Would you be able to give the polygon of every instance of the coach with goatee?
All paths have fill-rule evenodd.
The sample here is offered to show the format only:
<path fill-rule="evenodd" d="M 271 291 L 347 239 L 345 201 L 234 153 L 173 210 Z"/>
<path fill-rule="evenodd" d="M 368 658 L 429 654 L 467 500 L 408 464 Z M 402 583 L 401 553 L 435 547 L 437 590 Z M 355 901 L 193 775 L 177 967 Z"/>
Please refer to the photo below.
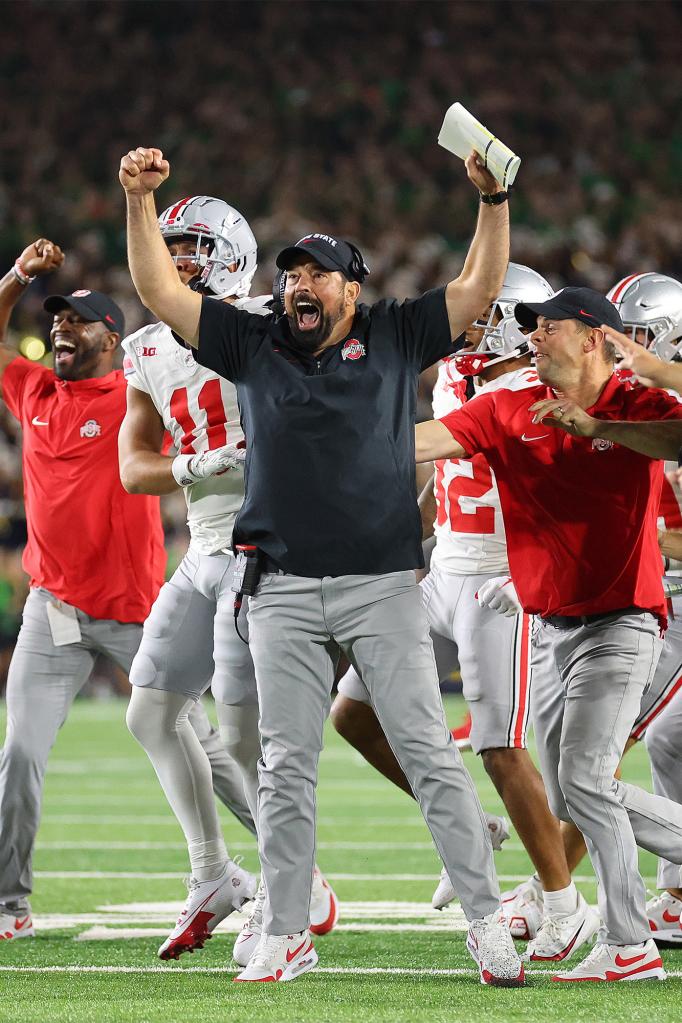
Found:
<path fill-rule="evenodd" d="M 413 570 L 422 566 L 419 516 L 415 496 L 414 425 L 418 375 L 452 350 L 452 341 L 491 303 L 501 287 L 508 260 L 508 205 L 497 183 L 472 153 L 465 167 L 482 200 L 476 232 L 460 276 L 448 285 L 401 304 L 391 299 L 368 306 L 359 303 L 361 284 L 369 272 L 358 249 L 337 237 L 314 232 L 280 253 L 276 263 L 286 274 L 283 317 L 266 319 L 202 297 L 181 285 L 157 226 L 153 192 L 170 174 L 160 150 L 140 148 L 123 157 L 119 178 L 127 194 L 129 263 L 141 301 L 197 350 L 197 361 L 236 383 L 248 445 L 246 468 L 247 496 L 235 526 L 235 543 L 257 546 L 264 574 L 249 609 L 250 641 L 257 674 L 262 738 L 259 797 L 259 848 L 267 895 L 261 941 L 241 980 L 289 979 L 312 968 L 318 960 L 306 932 L 314 849 L 317 764 L 339 649 L 361 670 L 380 720 L 410 782 L 475 933 L 476 958 L 495 981 L 521 984 L 523 974 L 506 929 L 498 923 L 499 893 L 485 821 L 472 784 L 446 726 L 426 618 Z"/>

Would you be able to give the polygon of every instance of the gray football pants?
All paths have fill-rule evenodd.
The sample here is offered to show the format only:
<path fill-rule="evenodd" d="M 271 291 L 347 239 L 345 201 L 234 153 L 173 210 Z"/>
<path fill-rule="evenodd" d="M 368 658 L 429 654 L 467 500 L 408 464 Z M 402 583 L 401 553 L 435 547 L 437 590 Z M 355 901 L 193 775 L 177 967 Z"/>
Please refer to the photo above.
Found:
<path fill-rule="evenodd" d="M 54 646 L 45 608 L 52 595 L 41 589 L 33 589 L 29 595 L 23 611 L 23 622 L 10 667 L 7 686 L 7 725 L 5 743 L 0 758 L 0 903 L 21 909 L 33 889 L 32 854 L 40 819 L 43 785 L 49 752 L 76 696 L 88 679 L 98 653 L 106 654 L 128 674 L 142 635 L 142 626 L 92 618 L 78 609 L 77 614 L 82 637 L 80 642 L 63 646 Z M 190 713 L 190 720 L 211 762 L 214 790 L 218 797 L 251 832 L 255 830 L 244 796 L 241 774 L 226 753 L 217 731 L 212 728 L 203 708 L 198 704 Z"/>
<path fill-rule="evenodd" d="M 599 884 L 598 897 L 604 928 L 600 939 L 611 944 L 633 944 L 648 940 L 651 934 L 645 910 L 646 892 L 638 867 L 637 845 L 677 863 L 682 863 L 682 805 L 617 780 L 614 776 L 641 703 L 642 694 L 650 684 L 662 648 L 657 621 L 649 612 L 611 616 L 589 624 L 561 630 L 537 618 L 534 624 L 532 658 L 534 697 L 532 712 L 539 759 L 551 809 L 560 820 L 573 821 L 582 832 Z"/>
<path fill-rule="evenodd" d="M 328 713 L 338 647 L 342 649 L 362 676 L 383 729 L 415 793 L 437 848 L 469 919 L 481 918 L 500 908 L 500 898 L 488 830 L 478 797 L 446 724 L 425 611 L 412 570 L 377 576 L 350 576 L 316 579 L 279 574 L 265 574 L 249 608 L 250 646 L 256 669 L 260 712 L 262 756 L 259 766 L 259 854 L 267 893 L 263 930 L 278 936 L 307 928 L 315 848 L 315 793 L 324 722 Z"/>
<path fill-rule="evenodd" d="M 645 742 L 650 759 L 654 792 L 669 799 L 682 802 L 682 693 L 677 693 L 665 710 L 656 718 L 646 731 Z M 682 888 L 682 871 L 678 865 L 665 859 L 659 859 L 657 883 L 659 888 Z"/>

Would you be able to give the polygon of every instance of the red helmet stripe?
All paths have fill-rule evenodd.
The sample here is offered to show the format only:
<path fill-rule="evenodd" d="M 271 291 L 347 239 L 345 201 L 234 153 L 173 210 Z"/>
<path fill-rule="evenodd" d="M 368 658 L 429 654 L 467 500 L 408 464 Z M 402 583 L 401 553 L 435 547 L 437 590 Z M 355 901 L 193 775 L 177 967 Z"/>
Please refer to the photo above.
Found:
<path fill-rule="evenodd" d="M 627 277 L 620 281 L 615 290 L 611 299 L 613 303 L 617 302 L 621 297 L 627 286 L 637 279 L 647 275 L 644 273 L 636 273 Z"/>
<path fill-rule="evenodd" d="M 190 196 L 182 199 L 170 210 L 165 220 L 166 223 L 175 219 L 179 214 L 184 206 L 190 202 L 195 197 Z"/>

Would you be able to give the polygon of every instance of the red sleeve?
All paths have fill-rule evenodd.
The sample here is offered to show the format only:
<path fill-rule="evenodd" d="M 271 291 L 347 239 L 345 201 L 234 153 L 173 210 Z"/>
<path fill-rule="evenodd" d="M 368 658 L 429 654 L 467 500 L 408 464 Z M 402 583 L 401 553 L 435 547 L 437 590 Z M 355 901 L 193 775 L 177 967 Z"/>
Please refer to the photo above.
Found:
<path fill-rule="evenodd" d="M 632 418 L 643 421 L 682 418 L 682 403 L 678 397 L 660 389 L 642 387 L 632 392 L 634 400 L 630 410 L 636 414 Z"/>
<path fill-rule="evenodd" d="M 24 400 L 28 388 L 42 376 L 52 374 L 51 370 L 37 362 L 32 362 L 22 357 L 18 356 L 7 365 L 2 378 L 2 396 L 11 413 L 21 422 Z"/>
<path fill-rule="evenodd" d="M 477 396 L 466 403 L 463 407 L 448 414 L 440 420 L 466 452 L 469 457 L 479 452 L 485 453 L 489 448 L 494 446 L 494 441 L 499 431 L 499 423 L 495 408 L 495 393 Z"/>

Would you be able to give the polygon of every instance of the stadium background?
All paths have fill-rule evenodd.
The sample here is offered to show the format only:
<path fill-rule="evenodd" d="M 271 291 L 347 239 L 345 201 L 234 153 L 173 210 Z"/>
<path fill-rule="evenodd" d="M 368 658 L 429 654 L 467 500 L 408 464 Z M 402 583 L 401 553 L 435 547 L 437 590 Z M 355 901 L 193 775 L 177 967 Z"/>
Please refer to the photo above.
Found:
<path fill-rule="evenodd" d="M 605 289 L 627 272 L 656 269 L 679 277 L 682 242 L 682 77 L 678 71 L 682 6 L 671 2 L 383 2 L 143 2 L 2 2 L 0 71 L 5 87 L 0 175 L 0 268 L 7 268 L 34 237 L 49 236 L 66 250 L 64 270 L 35 282 L 15 311 L 10 338 L 30 357 L 43 357 L 49 324 L 41 303 L 46 292 L 86 286 L 111 293 L 125 310 L 129 331 L 146 321 L 126 270 L 123 201 L 116 171 L 122 152 L 139 144 L 160 146 L 171 161 L 172 177 L 158 197 L 161 208 L 178 196 L 200 192 L 224 197 L 247 215 L 260 245 L 260 263 L 253 294 L 270 289 L 274 255 L 283 244 L 315 228 L 349 237 L 361 246 L 372 269 L 364 295 L 406 297 L 452 278 L 459 271 L 471 232 L 476 200 L 458 162 L 434 143 L 445 109 L 458 98 L 523 157 L 512 205 L 512 258 L 544 273 L 554 285 L 586 284 Z M 25 535 L 18 426 L 3 406 L 0 410 L 0 685 L 2 689 L 26 591 L 19 557 Z M 185 549 L 184 503 L 180 495 L 163 501 L 171 568 Z"/>

